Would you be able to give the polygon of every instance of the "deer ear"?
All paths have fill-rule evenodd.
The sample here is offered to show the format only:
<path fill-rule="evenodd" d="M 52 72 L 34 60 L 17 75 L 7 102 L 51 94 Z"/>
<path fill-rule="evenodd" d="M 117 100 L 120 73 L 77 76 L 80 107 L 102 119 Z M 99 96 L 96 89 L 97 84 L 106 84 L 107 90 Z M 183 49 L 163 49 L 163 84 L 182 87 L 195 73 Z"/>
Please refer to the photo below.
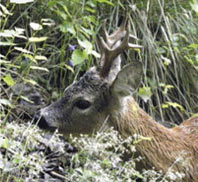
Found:
<path fill-rule="evenodd" d="M 139 85 L 141 80 L 142 70 L 142 64 L 139 62 L 135 62 L 130 64 L 129 64 L 124 67 L 123 68 L 117 75 L 111 86 L 111 91 L 113 95 L 121 97 L 127 96 L 131 94 L 137 89 Z"/>

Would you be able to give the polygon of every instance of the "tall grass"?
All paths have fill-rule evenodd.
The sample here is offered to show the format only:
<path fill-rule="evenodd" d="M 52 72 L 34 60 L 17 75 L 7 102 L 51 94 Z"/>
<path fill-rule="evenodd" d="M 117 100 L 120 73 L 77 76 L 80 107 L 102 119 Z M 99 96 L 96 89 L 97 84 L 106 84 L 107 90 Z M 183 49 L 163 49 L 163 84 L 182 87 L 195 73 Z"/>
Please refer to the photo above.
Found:
<path fill-rule="evenodd" d="M 179 3 L 175 4 L 173 0 L 173 7 L 171 12 L 166 10 L 167 7 L 165 1 L 157 1 L 157 4 L 154 4 L 150 1 L 148 1 L 147 11 L 138 9 L 134 10 L 131 19 L 134 27 L 135 33 L 139 35 L 141 40 L 142 45 L 144 45 L 144 49 L 142 53 L 142 61 L 144 65 L 144 81 L 143 85 L 152 89 L 152 95 L 148 102 L 142 104 L 144 108 L 156 118 L 158 118 L 163 121 L 165 120 L 174 121 L 174 123 L 178 124 L 187 117 L 191 116 L 198 111 L 197 103 L 198 99 L 198 80 L 197 57 L 197 42 L 198 38 L 197 33 L 198 32 L 197 25 L 197 16 L 190 10 L 184 9 Z M 158 18 L 155 16 L 150 16 L 152 11 L 152 14 L 157 14 Z"/>
<path fill-rule="evenodd" d="M 101 34 L 100 30 L 104 19 L 108 19 L 107 30 L 111 33 L 120 23 L 123 16 L 128 15 L 131 25 L 131 33 L 138 37 L 137 43 L 145 47 L 141 50 L 130 50 L 123 55 L 123 64 L 138 60 L 142 62 L 144 70 L 142 85 L 135 97 L 139 102 L 141 107 L 156 119 L 162 122 L 168 121 L 169 125 L 179 124 L 184 119 L 198 112 L 198 36 L 197 15 L 185 1 L 172 1 L 166 2 L 162 0 L 148 1 L 90 1 L 72 1 L 58 0 L 56 1 L 36 1 L 24 4 L 14 4 L 4 0 L 0 6 L 1 18 L 0 32 L 1 36 L 0 71 L 1 76 L 0 115 L 1 120 L 0 127 L 0 181 L 27 181 L 27 179 L 52 179 L 72 181 L 134 181 L 139 178 L 143 181 L 153 180 L 158 181 L 178 181 L 182 178 L 181 174 L 166 173 L 164 177 L 160 172 L 152 170 L 145 170 L 141 173 L 134 168 L 138 159 L 133 157 L 127 161 L 123 162 L 123 153 L 129 152 L 132 157 L 135 148 L 130 139 L 124 140 L 114 131 L 104 134 L 97 134 L 91 137 L 83 136 L 77 139 L 73 138 L 69 140 L 79 149 L 75 154 L 69 152 L 65 142 L 58 134 L 50 137 L 51 145 L 46 145 L 47 141 L 43 131 L 32 125 L 30 118 L 28 124 L 19 124 L 24 122 L 23 118 L 19 123 L 18 117 L 24 112 L 33 111 L 29 108 L 18 110 L 20 108 L 18 104 L 21 99 L 29 103 L 33 102 L 26 92 L 16 92 L 20 84 L 28 83 L 31 87 L 30 91 L 38 88 L 42 95 L 47 97 L 46 99 L 52 101 L 63 95 L 64 90 L 73 80 L 77 79 L 88 69 L 93 65 L 97 64 L 99 50 L 97 44 L 97 36 Z M 51 153 L 56 153 L 56 145 L 60 148 L 58 158 L 55 163 L 49 160 Z M 49 164 L 56 164 L 51 171 Z M 62 169 L 58 168 L 60 162 Z M 56 168 L 62 173 L 57 173 Z M 12 121 L 8 122 L 9 117 Z"/>
<path fill-rule="evenodd" d="M 197 102 L 198 100 L 198 84 L 197 39 L 198 39 L 197 18 L 196 14 L 189 7 L 189 3 L 173 1 L 168 3 L 159 0 L 157 1 L 147 1 L 142 7 L 142 4 L 137 2 L 137 6 L 129 2 L 126 6 L 115 7 L 109 17 L 110 21 L 114 19 L 118 21 L 120 15 L 123 10 L 128 11 L 132 28 L 132 32 L 140 39 L 136 43 L 143 45 L 144 49 L 140 52 L 142 53 L 129 51 L 127 55 L 127 61 L 131 61 L 140 60 L 144 66 L 144 72 L 142 86 L 139 91 L 140 101 L 141 106 L 155 118 L 161 122 L 168 121 L 173 124 L 178 124 L 183 120 L 198 112 Z M 110 27 L 110 30 L 115 28 Z M 167 8 L 172 7 L 170 10 Z"/>

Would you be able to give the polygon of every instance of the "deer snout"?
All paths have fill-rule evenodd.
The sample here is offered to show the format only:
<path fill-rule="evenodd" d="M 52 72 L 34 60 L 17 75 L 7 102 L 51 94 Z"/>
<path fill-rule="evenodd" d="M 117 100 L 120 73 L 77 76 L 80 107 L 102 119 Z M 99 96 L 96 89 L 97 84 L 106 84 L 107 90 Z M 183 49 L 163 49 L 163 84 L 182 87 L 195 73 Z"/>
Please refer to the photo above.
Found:
<path fill-rule="evenodd" d="M 34 116 L 34 123 L 35 123 L 42 129 L 48 128 L 48 123 L 46 121 L 45 117 L 41 115 L 41 112 L 40 111 L 36 112 L 36 114 Z"/>
<path fill-rule="evenodd" d="M 46 116 L 42 113 L 42 110 L 41 110 L 37 112 L 34 117 L 34 123 L 35 123 L 40 127 L 38 128 L 49 130 L 55 131 L 54 130 L 58 127 L 52 126 L 51 125 L 47 120 Z"/>

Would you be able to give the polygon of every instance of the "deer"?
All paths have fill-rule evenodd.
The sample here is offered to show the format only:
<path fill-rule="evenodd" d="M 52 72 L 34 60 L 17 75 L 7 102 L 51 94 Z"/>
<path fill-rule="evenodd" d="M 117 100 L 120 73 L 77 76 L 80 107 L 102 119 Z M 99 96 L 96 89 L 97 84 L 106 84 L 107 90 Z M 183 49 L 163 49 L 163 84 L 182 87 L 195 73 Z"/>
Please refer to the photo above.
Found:
<path fill-rule="evenodd" d="M 103 24 L 102 28 L 104 36 L 99 38 L 100 42 L 101 55 L 100 60 L 98 65 L 90 68 L 83 76 L 65 89 L 64 96 L 50 105 L 41 109 L 37 117 L 41 128 L 47 128 L 51 130 L 58 129 L 59 133 L 68 134 L 91 134 L 100 130 L 101 126 L 112 127 L 120 133 L 124 138 L 136 135 L 150 138 L 151 140 L 144 140 L 137 143 L 136 148 L 139 153 L 145 157 L 145 162 L 166 174 L 172 165 L 171 169 L 185 174 L 184 181 L 191 182 L 198 182 L 198 116 L 193 116 L 179 125 L 172 128 L 167 128 L 156 121 L 140 107 L 133 97 L 141 82 L 141 75 L 143 74 L 142 63 L 138 61 L 134 61 L 121 68 L 121 54 L 128 49 L 141 48 L 141 46 L 130 42 L 130 39 L 135 37 L 130 32 L 130 24 L 126 17 L 113 33 L 109 34 L 106 29 L 106 23 Z"/>

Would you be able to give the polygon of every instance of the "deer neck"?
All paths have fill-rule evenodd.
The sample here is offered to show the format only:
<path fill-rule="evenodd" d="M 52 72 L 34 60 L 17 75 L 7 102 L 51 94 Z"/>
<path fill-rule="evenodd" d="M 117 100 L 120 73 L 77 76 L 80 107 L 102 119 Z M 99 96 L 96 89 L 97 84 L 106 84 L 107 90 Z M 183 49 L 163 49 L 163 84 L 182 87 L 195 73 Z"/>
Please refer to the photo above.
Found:
<path fill-rule="evenodd" d="M 179 135 L 178 135 L 171 130 L 161 125 L 155 121 L 144 111 L 137 104 L 132 97 L 126 99 L 126 103 L 125 103 L 121 112 L 114 117 L 114 125 L 116 129 L 120 132 L 123 137 L 134 136 L 134 134 L 140 135 L 144 137 L 139 139 L 141 141 L 136 144 L 136 148 L 142 155 L 142 156 L 146 157 L 146 162 L 149 166 L 153 166 L 157 169 L 167 173 L 168 168 L 173 165 L 178 157 L 184 154 L 186 159 L 190 157 L 188 153 L 186 157 L 186 153 L 184 149 L 183 151 L 185 145 L 182 141 Z M 178 171 L 182 171 L 187 170 L 180 166 L 182 164 L 174 164 Z"/>

